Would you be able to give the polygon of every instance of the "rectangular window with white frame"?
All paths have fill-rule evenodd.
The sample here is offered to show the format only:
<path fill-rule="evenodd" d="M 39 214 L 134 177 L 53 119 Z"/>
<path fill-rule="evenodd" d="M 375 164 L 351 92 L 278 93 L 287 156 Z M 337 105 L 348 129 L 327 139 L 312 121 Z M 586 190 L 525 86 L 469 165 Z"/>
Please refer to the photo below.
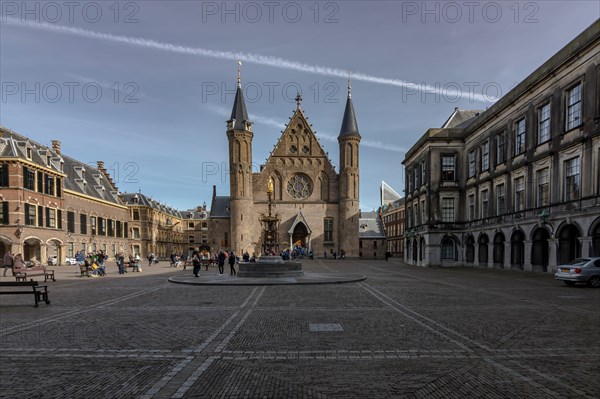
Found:
<path fill-rule="evenodd" d="M 515 179 L 514 183 L 515 189 L 515 212 L 523 211 L 525 208 L 525 177 L 520 177 Z"/>
<path fill-rule="evenodd" d="M 576 157 L 565 161 L 565 201 L 569 201 L 576 200 L 580 198 L 580 166 L 579 157 Z"/>
<path fill-rule="evenodd" d="M 416 166 L 415 165 L 414 171 L 415 189 L 417 189 L 419 188 L 421 184 L 420 179 L 420 172 L 418 167 Z"/>
<path fill-rule="evenodd" d="M 481 149 L 481 171 L 483 172 L 488 170 L 489 168 L 489 141 L 485 141 L 482 146 Z"/>
<path fill-rule="evenodd" d="M 474 194 L 470 194 L 468 198 L 469 208 L 469 220 L 472 221 L 475 219 L 475 198 Z"/>
<path fill-rule="evenodd" d="M 469 177 L 474 177 L 475 175 L 476 170 L 475 163 L 475 151 L 473 150 L 468 153 L 469 171 Z"/>
<path fill-rule="evenodd" d="M 582 85 L 583 84 L 579 83 L 567 91 L 566 106 L 566 129 L 567 131 L 575 128 L 581 125 L 583 121 L 582 116 Z"/>
<path fill-rule="evenodd" d="M 489 194 L 488 190 L 485 190 L 481 192 L 481 216 L 482 218 L 486 218 L 490 215 L 488 214 L 489 200 Z"/>
<path fill-rule="evenodd" d="M 497 215 L 501 215 L 505 213 L 506 209 L 505 204 L 505 186 L 504 184 L 500 184 L 496 186 L 496 207 Z"/>
<path fill-rule="evenodd" d="M 496 135 L 496 163 L 497 165 L 505 162 L 506 160 L 506 134 L 503 132 Z"/>
<path fill-rule="evenodd" d="M 456 181 L 455 156 L 453 155 L 442 155 L 442 171 L 441 180 L 446 181 Z"/>
<path fill-rule="evenodd" d="M 550 103 L 547 103 L 538 109 L 538 145 L 546 142 L 550 140 Z"/>
<path fill-rule="evenodd" d="M 56 228 L 56 209 L 48 208 L 46 208 L 46 227 L 51 228 Z"/>
<path fill-rule="evenodd" d="M 515 150 L 514 155 L 518 155 L 526 151 L 526 120 L 527 119 L 523 118 L 516 122 L 515 131 Z"/>
<path fill-rule="evenodd" d="M 442 201 L 442 222 L 451 223 L 455 222 L 454 205 L 454 198 L 443 198 Z"/>
<path fill-rule="evenodd" d="M 549 169 L 547 168 L 536 171 L 537 187 L 537 206 L 540 207 L 549 206 Z"/>
<path fill-rule="evenodd" d="M 426 184 L 426 161 L 424 160 L 422 160 L 421 165 L 421 184 L 424 185 Z"/>

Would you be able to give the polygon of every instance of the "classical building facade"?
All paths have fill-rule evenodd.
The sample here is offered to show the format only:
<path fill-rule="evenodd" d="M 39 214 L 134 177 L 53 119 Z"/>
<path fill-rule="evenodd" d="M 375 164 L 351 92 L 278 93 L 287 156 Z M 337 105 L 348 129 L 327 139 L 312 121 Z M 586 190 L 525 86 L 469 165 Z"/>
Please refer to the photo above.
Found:
<path fill-rule="evenodd" d="M 183 232 L 189 229 L 189 223 L 184 222 L 182 212 L 159 202 L 141 193 L 123 193 L 121 196 L 123 203 L 128 207 L 130 235 L 132 240 L 129 253 L 145 258 L 151 253 L 155 254 L 158 258 L 167 258 L 173 253 L 181 255 L 188 253 L 188 236 Z"/>
<path fill-rule="evenodd" d="M 258 221 L 260 215 L 267 212 L 267 188 L 270 178 L 273 183 L 273 195 L 276 205 L 276 211 L 281 218 L 279 243 L 281 250 L 297 245 L 311 249 L 317 254 L 345 251 L 347 256 L 356 258 L 359 254 L 359 152 L 361 137 L 358 130 L 349 85 L 347 102 L 338 139 L 340 152 L 340 169 L 338 173 L 315 135 L 301 106 L 301 97 L 297 96 L 297 107 L 269 157 L 258 173 L 252 172 L 252 152 L 253 126 L 248 116 L 242 92 L 242 87 L 238 76 L 238 84 L 231 117 L 227 122 L 226 136 L 229 142 L 230 197 L 218 197 L 214 194 L 211 209 L 211 220 L 217 246 L 232 249 L 238 253 L 245 251 L 260 254 L 260 241 L 261 227 Z"/>
<path fill-rule="evenodd" d="M 101 162 L 95 167 L 73 159 L 61 153 L 60 142 L 55 140 L 50 148 L 0 126 L 0 199 L 2 206 L 0 217 L 0 251 L 2 255 L 10 249 L 16 254 L 21 253 L 26 261 L 45 262 L 50 256 L 56 256 L 61 263 L 81 250 L 88 252 L 102 249 L 110 256 L 128 248 L 128 213 L 118 196 L 117 188 Z"/>
<path fill-rule="evenodd" d="M 429 129 L 407 153 L 404 162 L 406 173 L 406 262 L 419 265 L 463 265 L 474 264 L 486 267 L 553 272 L 557 265 L 581 256 L 600 255 L 600 20 L 587 29 L 485 112 L 456 110 L 445 125 L 438 129 Z"/>

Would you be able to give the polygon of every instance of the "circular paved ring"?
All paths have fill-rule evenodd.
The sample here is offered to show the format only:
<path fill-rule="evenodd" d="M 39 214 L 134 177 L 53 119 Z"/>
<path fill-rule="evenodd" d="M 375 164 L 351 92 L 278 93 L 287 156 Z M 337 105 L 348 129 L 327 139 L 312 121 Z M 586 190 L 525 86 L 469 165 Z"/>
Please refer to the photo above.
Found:
<path fill-rule="evenodd" d="M 306 285 L 329 284 L 337 284 L 359 282 L 367 279 L 366 275 L 356 274 L 332 273 L 322 273 L 304 272 L 303 276 L 295 277 L 242 277 L 232 276 L 228 274 L 220 275 L 209 272 L 204 275 L 201 271 L 199 277 L 189 276 L 178 276 L 170 277 L 168 281 L 176 284 L 224 286 L 253 286 L 276 285 Z"/>

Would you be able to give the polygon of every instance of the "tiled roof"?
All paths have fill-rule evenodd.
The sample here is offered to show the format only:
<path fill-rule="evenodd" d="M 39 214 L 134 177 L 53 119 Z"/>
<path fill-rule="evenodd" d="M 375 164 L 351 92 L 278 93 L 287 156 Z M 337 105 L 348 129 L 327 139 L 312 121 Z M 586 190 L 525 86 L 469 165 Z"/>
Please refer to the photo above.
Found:
<path fill-rule="evenodd" d="M 230 218 L 230 196 L 214 196 L 211 207 L 211 218 Z"/>
<path fill-rule="evenodd" d="M 361 212 L 359 220 L 359 238 L 373 238 L 380 239 L 385 238 L 384 230 L 382 222 L 375 211 L 371 212 Z"/>
<path fill-rule="evenodd" d="M 63 181 L 63 187 L 68 190 L 106 201 L 121 205 L 117 190 L 100 170 L 90 165 L 74 159 L 36 142 L 7 128 L 0 126 L 0 157 L 13 157 L 31 162 L 40 166 L 52 169 L 59 173 L 63 173 L 67 176 Z M 27 159 L 27 148 L 31 148 L 31 158 Z"/>
<path fill-rule="evenodd" d="M 151 198 L 141 193 L 122 193 L 121 196 L 126 204 L 127 205 L 136 205 L 146 206 L 166 214 L 179 218 L 183 218 L 182 212 L 176 209 Z"/>

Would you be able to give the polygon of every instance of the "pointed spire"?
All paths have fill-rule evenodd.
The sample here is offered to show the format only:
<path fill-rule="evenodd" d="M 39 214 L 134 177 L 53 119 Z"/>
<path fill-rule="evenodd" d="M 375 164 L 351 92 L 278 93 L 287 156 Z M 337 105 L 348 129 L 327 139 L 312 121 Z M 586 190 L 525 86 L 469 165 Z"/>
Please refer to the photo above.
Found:
<path fill-rule="evenodd" d="M 354 136 L 360 137 L 353 106 L 351 95 L 351 89 L 350 80 L 348 80 L 348 96 L 341 128 L 339 134 L 338 139 L 345 137 Z"/>
<path fill-rule="evenodd" d="M 301 105 L 302 99 L 301 95 L 299 94 L 301 93 L 298 93 L 295 99 L 297 103 L 297 109 L 299 110 Z"/>
<path fill-rule="evenodd" d="M 230 120 L 226 122 L 234 122 L 231 128 L 234 130 L 248 130 L 246 126 L 246 122 L 250 122 L 248 116 L 243 95 L 241 84 L 241 61 L 238 61 L 238 69 L 237 86 L 235 98 Z"/>

